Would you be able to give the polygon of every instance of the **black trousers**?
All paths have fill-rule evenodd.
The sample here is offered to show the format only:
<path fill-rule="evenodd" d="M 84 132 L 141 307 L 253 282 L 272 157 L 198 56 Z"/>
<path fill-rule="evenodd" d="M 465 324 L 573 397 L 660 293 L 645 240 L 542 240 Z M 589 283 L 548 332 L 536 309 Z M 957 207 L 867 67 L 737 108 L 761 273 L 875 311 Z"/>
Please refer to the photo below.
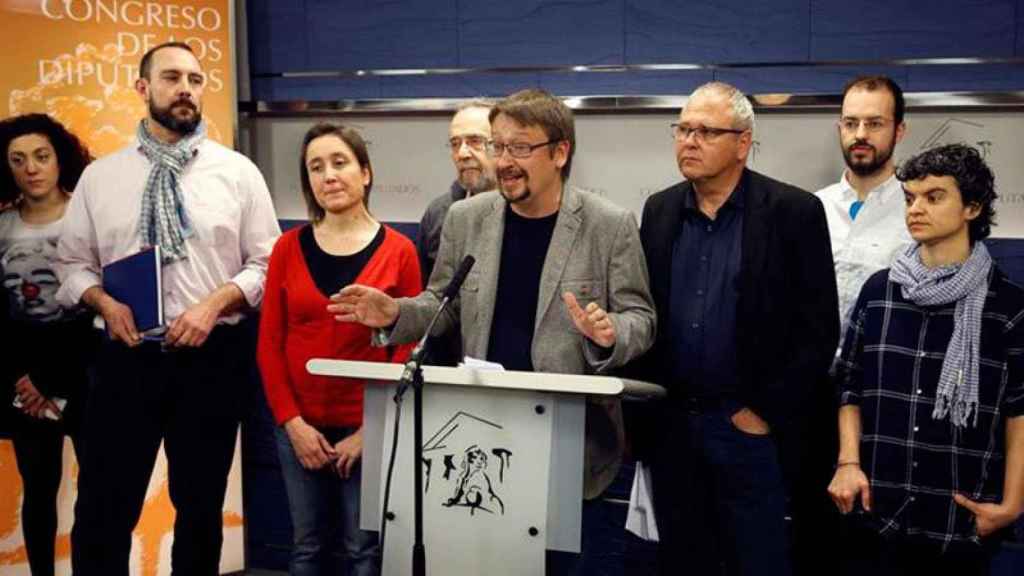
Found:
<path fill-rule="evenodd" d="M 655 498 L 661 498 L 658 513 L 660 574 L 704 576 L 789 576 L 793 573 L 789 551 L 789 535 L 785 524 L 786 490 L 775 437 L 751 435 L 736 428 L 730 420 L 731 412 L 721 408 L 689 410 L 671 422 L 666 439 L 681 439 L 673 452 L 664 451 L 654 477 Z"/>
<path fill-rule="evenodd" d="M 4 354 L 12 354 L 8 358 L 27 370 L 33 384 L 40 393 L 50 398 L 61 397 L 68 401 L 60 421 L 33 418 L 12 407 L 14 381 L 22 375 L 17 371 L 3 382 L 4 391 L 0 396 L 0 416 L 4 419 L 14 447 L 18 472 L 22 478 L 23 496 L 21 513 L 22 529 L 29 566 L 33 576 L 50 576 L 54 574 L 55 550 L 58 522 L 57 497 L 62 478 L 64 437 L 70 436 L 78 461 L 85 457 L 81 436 L 81 414 L 88 392 L 87 367 L 95 350 L 96 333 L 91 327 L 91 316 L 83 316 L 71 320 L 39 324 L 13 322 L 2 327 L 15 342 Z"/>
<path fill-rule="evenodd" d="M 97 363 L 95 384 L 87 406 L 83 433 L 88 449 L 80 471 L 76 518 L 72 534 L 72 560 L 75 576 L 128 576 L 133 530 L 139 520 L 161 440 L 167 457 L 169 497 L 176 511 L 172 552 L 172 574 L 198 576 L 217 575 L 222 543 L 222 508 L 240 418 L 247 401 L 246 391 L 253 355 L 250 338 L 243 327 L 217 326 L 201 348 L 164 350 L 158 342 L 145 342 L 134 349 L 108 340 L 102 346 Z"/>
<path fill-rule="evenodd" d="M 907 538 L 896 536 L 884 538 L 872 529 L 860 523 L 854 515 L 843 521 L 843 550 L 838 574 L 849 576 L 910 576 L 915 575 L 940 576 L 987 576 L 990 572 L 991 560 L 1000 543 L 996 540 L 988 541 L 981 545 L 965 543 L 952 543 L 944 552 L 939 544 L 930 542 L 922 538 Z"/>
<path fill-rule="evenodd" d="M 66 432 L 71 438 L 79 459 L 82 455 L 76 434 L 62 422 L 35 418 L 18 413 L 11 415 L 11 430 L 18 471 L 22 479 L 23 495 L 21 515 L 23 535 L 30 569 L 32 576 L 50 576 L 54 575 L 55 551 L 58 517 L 56 500 L 62 477 L 64 438 Z"/>

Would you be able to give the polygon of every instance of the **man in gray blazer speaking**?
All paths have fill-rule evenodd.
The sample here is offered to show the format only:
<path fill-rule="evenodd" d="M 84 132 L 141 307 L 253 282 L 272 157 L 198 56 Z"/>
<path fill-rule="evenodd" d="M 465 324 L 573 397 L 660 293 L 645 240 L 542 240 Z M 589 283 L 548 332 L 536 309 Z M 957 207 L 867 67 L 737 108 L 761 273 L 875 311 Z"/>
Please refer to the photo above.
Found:
<path fill-rule="evenodd" d="M 492 139 L 487 148 L 495 160 L 499 191 L 479 194 L 453 205 L 443 225 L 438 257 L 426 291 L 414 298 L 394 299 L 368 286 L 350 285 L 334 296 L 329 310 L 340 320 L 385 329 L 390 344 L 417 340 L 439 307 L 443 292 L 465 255 L 473 255 L 477 262 L 436 327 L 435 335 L 459 325 L 465 354 L 501 363 L 506 369 L 581 374 L 599 374 L 620 366 L 647 350 L 654 340 L 656 319 L 636 223 L 632 214 L 591 193 L 566 186 L 576 145 L 573 112 L 559 100 L 541 90 L 527 89 L 500 100 L 490 113 Z M 583 497 L 589 501 L 598 497 L 616 476 L 623 453 L 622 415 L 618 401 L 588 401 Z M 592 505 L 584 504 L 583 563 L 588 555 L 588 510 Z"/>

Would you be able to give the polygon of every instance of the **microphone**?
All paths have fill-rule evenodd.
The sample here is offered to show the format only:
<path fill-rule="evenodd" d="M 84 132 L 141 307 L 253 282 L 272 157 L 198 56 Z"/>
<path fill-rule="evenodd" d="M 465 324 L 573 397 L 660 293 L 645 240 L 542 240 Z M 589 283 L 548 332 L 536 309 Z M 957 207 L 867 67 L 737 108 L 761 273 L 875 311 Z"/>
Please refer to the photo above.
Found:
<path fill-rule="evenodd" d="M 428 325 L 425 331 L 412 352 L 407 362 L 396 393 L 396 399 L 401 397 L 407 388 L 413 381 L 414 375 L 418 372 L 426 356 L 426 351 L 429 344 L 429 338 L 434 326 L 448 305 L 457 295 L 469 272 L 476 262 L 473 255 L 466 255 L 460 263 L 452 278 L 443 291 L 440 305 Z"/>
<path fill-rule="evenodd" d="M 445 288 L 442 294 L 444 300 L 451 300 L 457 295 L 469 272 L 475 264 L 475 258 L 471 255 L 466 255 L 460 263 L 454 275 L 451 280 Z"/>

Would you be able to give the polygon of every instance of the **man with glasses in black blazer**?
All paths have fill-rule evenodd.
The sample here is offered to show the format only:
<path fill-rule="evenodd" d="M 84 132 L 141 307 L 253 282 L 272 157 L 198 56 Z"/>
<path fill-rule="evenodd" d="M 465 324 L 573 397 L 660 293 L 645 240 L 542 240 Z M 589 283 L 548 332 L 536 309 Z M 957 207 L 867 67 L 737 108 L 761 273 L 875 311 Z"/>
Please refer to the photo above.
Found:
<path fill-rule="evenodd" d="M 651 461 L 655 503 L 661 541 L 659 557 L 663 573 L 720 574 L 724 563 L 731 574 L 790 575 L 793 569 L 786 523 L 788 488 L 801 484 L 801 435 L 808 433 L 808 415 L 828 400 L 826 374 L 837 344 L 839 330 L 837 295 L 827 227 L 821 202 L 810 193 L 745 168 L 753 141 L 754 115 L 749 100 L 737 89 L 719 81 L 700 86 L 689 98 L 672 130 L 677 164 L 686 180 L 650 197 L 644 207 L 641 235 L 659 320 L 655 346 L 640 364 L 645 378 L 668 387 L 668 396 L 648 431 L 638 430 L 640 457 Z"/>

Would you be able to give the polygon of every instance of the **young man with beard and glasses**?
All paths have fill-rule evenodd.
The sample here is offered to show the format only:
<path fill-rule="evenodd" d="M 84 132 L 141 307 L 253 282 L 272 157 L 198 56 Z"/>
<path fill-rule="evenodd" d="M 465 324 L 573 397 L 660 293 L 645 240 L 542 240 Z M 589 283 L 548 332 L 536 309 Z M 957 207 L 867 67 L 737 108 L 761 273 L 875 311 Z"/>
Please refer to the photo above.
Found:
<path fill-rule="evenodd" d="M 851 81 L 845 86 L 841 115 L 838 125 L 839 142 L 847 168 L 839 182 L 816 192 L 825 206 L 837 278 L 840 318 L 843 331 L 848 324 L 851 310 L 863 284 L 871 274 L 890 265 L 900 249 L 912 241 L 903 220 L 904 210 L 901 187 L 895 176 L 894 150 L 905 134 L 903 91 L 893 80 L 884 76 L 862 76 Z"/>
<path fill-rule="evenodd" d="M 838 338 L 837 298 L 824 211 L 820 201 L 810 193 L 749 170 L 745 166 L 753 140 L 754 112 L 748 99 L 732 85 L 712 81 L 691 94 L 672 129 L 676 161 L 686 180 L 650 197 L 644 207 L 641 236 L 650 271 L 651 287 L 659 317 L 657 342 L 637 368 L 641 376 L 668 388 L 668 399 L 635 428 L 638 456 L 651 464 L 662 574 L 720 574 L 724 564 L 731 575 L 788 575 L 792 571 L 786 515 L 787 492 L 797 495 L 807 483 L 802 457 L 812 415 L 827 401 L 822 393 Z M 793 511 L 796 533 L 814 529 L 795 501 Z M 827 477 L 817 487 L 819 495 L 827 484 Z"/>
<path fill-rule="evenodd" d="M 492 139 L 487 148 L 495 160 L 500 193 L 483 193 L 452 205 L 444 224 L 437 263 L 426 291 L 415 298 L 395 299 L 367 286 L 351 285 L 337 293 L 330 308 L 340 319 L 383 329 L 384 342 L 403 343 L 418 338 L 438 308 L 442 292 L 466 254 L 477 259 L 460 292 L 439 323 L 435 334 L 459 329 L 466 354 L 503 364 L 507 369 L 582 374 L 604 373 L 643 353 L 654 340 L 655 317 L 635 221 L 629 212 L 587 192 L 566 185 L 576 144 L 573 114 L 561 101 L 540 90 L 528 89 L 513 94 L 496 104 L 489 114 Z M 599 532 L 592 529 L 603 513 L 596 500 L 616 476 L 624 452 L 620 402 L 595 399 L 588 403 L 584 480 L 582 559 L 549 554 L 548 574 L 600 574 L 615 568 L 593 560 L 593 554 L 607 552 L 613 544 L 594 541 Z"/>
<path fill-rule="evenodd" d="M 841 394 L 839 455 L 829 493 L 842 514 L 857 512 L 854 531 L 841 544 L 845 553 L 836 566 L 845 566 L 850 574 L 881 576 L 909 574 L 987 574 L 992 553 L 1024 509 L 1024 289 L 1011 282 L 992 260 L 982 240 L 989 235 L 997 196 L 991 171 L 975 148 L 957 144 L 930 149 L 907 161 L 897 172 L 904 193 L 907 226 L 915 243 L 901 250 L 891 268 L 877 272 L 867 280 L 855 305 L 836 370 Z"/>
<path fill-rule="evenodd" d="M 496 186 L 493 158 L 487 153 L 486 146 L 491 137 L 491 128 L 488 116 L 493 103 L 483 100 L 471 100 L 459 106 L 450 123 L 448 145 L 456 172 L 456 180 L 452 183 L 449 192 L 434 199 L 428 206 L 420 222 L 416 241 L 424 287 L 428 285 L 440 246 L 442 225 L 452 204 L 481 192 L 494 190 Z M 434 339 L 431 345 L 429 363 L 441 365 L 456 365 L 461 359 L 461 342 L 456 330 Z"/>
<path fill-rule="evenodd" d="M 841 181 L 815 193 L 824 205 L 830 235 L 838 293 L 838 307 L 841 325 L 840 341 L 849 322 L 850 312 L 865 281 L 875 272 L 890 265 L 900 249 L 912 242 L 905 225 L 902 188 L 895 176 L 894 148 L 905 136 L 903 91 L 893 80 L 884 76 L 861 76 L 850 81 L 844 88 L 841 115 L 837 125 L 840 146 L 846 165 Z M 814 514 L 821 529 L 804 535 L 811 549 L 819 553 L 801 559 L 831 557 L 828 553 L 821 553 L 837 543 L 832 533 L 839 528 L 839 518 L 833 504 L 820 490 L 820 483 L 828 484 L 836 457 L 837 431 L 834 425 L 839 407 L 834 400 L 825 409 L 812 415 L 820 432 L 807 438 L 808 457 L 812 459 L 815 481 L 800 497 L 809 500 Z M 822 564 L 814 568 L 810 574 L 829 567 Z M 826 394 L 835 397 L 834 390 L 831 386 Z"/>
<path fill-rule="evenodd" d="M 81 467 L 73 533 L 73 568 L 76 575 L 128 575 L 133 530 L 141 512 L 157 452 L 163 440 L 168 463 L 169 494 L 176 511 L 172 563 L 174 573 L 204 576 L 218 573 L 222 539 L 222 507 L 241 414 L 244 408 L 246 378 L 254 351 L 241 321 L 261 301 L 268 257 L 280 232 L 266 184 L 256 166 L 243 156 L 208 139 L 201 113 L 205 76 L 195 55 L 185 43 L 166 43 L 149 50 L 142 58 L 136 89 L 149 108 L 133 144 L 91 164 L 80 179 L 68 209 L 67 223 L 58 246 L 60 289 L 57 299 L 69 306 L 84 301 L 104 318 L 107 335 L 97 361 L 95 384 L 85 418 L 84 440 L 89 447 Z M 164 336 L 155 340 L 141 337 L 129 308 L 102 290 L 101 267 L 157 244 L 162 250 L 163 304 L 168 325 Z"/>

